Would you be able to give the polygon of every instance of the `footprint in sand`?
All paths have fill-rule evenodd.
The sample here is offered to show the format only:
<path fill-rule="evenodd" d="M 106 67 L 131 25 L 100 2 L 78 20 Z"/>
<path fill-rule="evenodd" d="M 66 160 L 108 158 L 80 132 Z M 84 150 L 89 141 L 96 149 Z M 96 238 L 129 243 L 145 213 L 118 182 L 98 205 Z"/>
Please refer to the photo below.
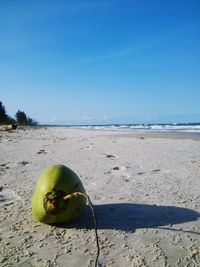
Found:
<path fill-rule="evenodd" d="M 112 158 L 110 159 L 116 158 L 116 156 L 110 154 L 106 154 L 107 159 L 108 158 Z"/>
<path fill-rule="evenodd" d="M 118 171 L 121 170 L 119 171 L 123 172 L 130 167 L 127 166 L 116 166 L 111 169 Z"/>
<path fill-rule="evenodd" d="M 116 166 L 112 168 L 113 172 L 114 170 L 116 174 L 116 171 L 120 171 L 118 172 L 117 172 L 121 177 L 122 175 L 122 177 L 125 182 L 129 182 L 129 178 L 130 176 L 128 172 L 126 170 L 130 167 L 126 166 Z"/>
<path fill-rule="evenodd" d="M 19 162 L 18 163 L 18 164 L 24 166 L 30 163 L 27 161 L 21 161 Z"/>
<path fill-rule="evenodd" d="M 141 175 L 145 174 L 145 172 L 138 172 L 137 175 Z"/>
<path fill-rule="evenodd" d="M 151 171 L 153 172 L 160 172 L 162 170 L 158 169 L 154 169 L 154 170 Z"/>
<path fill-rule="evenodd" d="M 37 154 L 47 154 L 47 152 L 43 149 L 42 149 L 38 151 Z"/>
<path fill-rule="evenodd" d="M 0 172 L 4 172 L 6 170 L 10 168 L 8 165 L 11 164 L 9 162 L 7 163 L 0 164 Z"/>
<path fill-rule="evenodd" d="M 162 171 L 159 169 L 155 169 L 150 172 L 154 173 Z M 146 173 L 147 172 L 138 172 L 137 175 L 142 175 Z"/>
<path fill-rule="evenodd" d="M 113 170 L 120 170 L 120 167 L 113 167 Z"/>
<path fill-rule="evenodd" d="M 93 146 L 92 145 L 88 145 L 85 147 L 81 147 L 81 150 L 91 150 Z"/>
<path fill-rule="evenodd" d="M 84 148 L 87 150 L 91 150 L 93 148 L 93 144 L 92 143 L 88 145 Z"/>
<path fill-rule="evenodd" d="M 119 158 L 119 156 L 111 154 L 102 154 L 100 155 L 104 156 L 109 159 L 113 160 L 117 158 Z"/>

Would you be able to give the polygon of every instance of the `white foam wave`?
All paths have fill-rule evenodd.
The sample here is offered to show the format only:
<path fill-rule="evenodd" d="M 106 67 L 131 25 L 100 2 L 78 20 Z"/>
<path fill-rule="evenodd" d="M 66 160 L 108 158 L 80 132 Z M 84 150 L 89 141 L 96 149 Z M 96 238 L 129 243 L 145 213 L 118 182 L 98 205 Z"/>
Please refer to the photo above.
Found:
<path fill-rule="evenodd" d="M 109 125 L 90 125 L 78 126 L 74 126 L 72 127 L 86 129 L 105 130 L 124 131 L 148 131 L 167 132 L 185 132 L 196 133 L 200 133 L 200 124 L 153 124 L 146 124 L 148 125 L 142 124 L 113 124 Z"/>

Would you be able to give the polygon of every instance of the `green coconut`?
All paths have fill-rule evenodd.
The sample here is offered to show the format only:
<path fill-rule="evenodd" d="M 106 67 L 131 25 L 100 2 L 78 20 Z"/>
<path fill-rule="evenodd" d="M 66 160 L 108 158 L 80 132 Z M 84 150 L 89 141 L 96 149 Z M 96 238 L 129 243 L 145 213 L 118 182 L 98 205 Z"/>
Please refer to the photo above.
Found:
<path fill-rule="evenodd" d="M 70 169 L 63 165 L 54 165 L 45 169 L 39 178 L 32 198 L 32 212 L 33 216 L 37 221 L 49 224 L 53 224 L 58 223 L 67 222 L 72 220 L 79 216 L 86 206 L 86 199 L 85 190 L 78 176 Z"/>

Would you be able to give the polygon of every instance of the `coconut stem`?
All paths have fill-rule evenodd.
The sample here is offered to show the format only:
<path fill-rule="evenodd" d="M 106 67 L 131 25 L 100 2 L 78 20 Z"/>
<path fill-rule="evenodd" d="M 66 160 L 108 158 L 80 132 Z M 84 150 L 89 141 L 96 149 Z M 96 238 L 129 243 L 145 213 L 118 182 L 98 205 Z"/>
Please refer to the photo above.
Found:
<path fill-rule="evenodd" d="M 84 196 L 87 200 L 91 209 L 94 222 L 94 227 L 96 239 L 97 251 L 97 253 L 95 263 L 95 267 L 99 266 L 98 265 L 98 260 L 100 252 L 99 239 L 97 229 L 97 224 L 96 215 L 93 204 L 92 203 L 90 197 L 85 193 L 79 192 L 75 192 L 71 194 L 69 194 L 63 197 L 63 200 L 68 200 L 72 198 L 73 197 Z"/>
<path fill-rule="evenodd" d="M 69 194 L 63 197 L 63 200 L 68 200 L 72 198 L 72 197 L 85 196 L 87 199 L 87 195 L 83 193 L 79 192 L 75 192 L 71 194 Z"/>

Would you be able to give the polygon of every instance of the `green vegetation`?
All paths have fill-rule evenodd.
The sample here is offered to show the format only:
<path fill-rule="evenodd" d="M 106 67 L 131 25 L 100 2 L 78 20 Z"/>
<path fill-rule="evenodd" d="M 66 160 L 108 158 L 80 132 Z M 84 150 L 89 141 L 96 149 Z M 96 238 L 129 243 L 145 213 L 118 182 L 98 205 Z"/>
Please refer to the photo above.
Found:
<path fill-rule="evenodd" d="M 15 116 L 16 117 L 16 121 L 18 125 L 37 125 L 37 122 L 35 121 L 31 118 L 27 117 L 24 111 L 22 111 L 18 110 Z"/>
<path fill-rule="evenodd" d="M 17 119 L 12 118 L 8 115 L 7 114 L 6 110 L 2 102 L 0 100 L 0 124 L 14 124 L 26 126 L 32 126 L 37 125 L 37 122 L 31 118 L 27 117 L 27 116 L 24 111 L 22 111 L 18 110 L 15 116 L 16 118 Z"/>

